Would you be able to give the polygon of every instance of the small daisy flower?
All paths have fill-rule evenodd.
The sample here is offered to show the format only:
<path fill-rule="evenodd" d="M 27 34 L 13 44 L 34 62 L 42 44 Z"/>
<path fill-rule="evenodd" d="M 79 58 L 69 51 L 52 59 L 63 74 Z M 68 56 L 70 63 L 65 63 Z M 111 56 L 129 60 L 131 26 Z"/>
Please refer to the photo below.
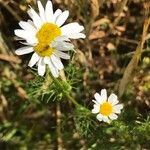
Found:
<path fill-rule="evenodd" d="M 35 12 L 35 11 L 31 6 L 28 12 L 27 12 L 31 19 L 32 20 L 24 21 L 20 21 L 19 24 L 22 29 L 17 29 L 14 31 L 16 36 L 17 36 L 22 40 L 24 41 L 21 43 L 25 45 L 25 47 L 20 48 L 15 51 L 17 55 L 22 55 L 34 52 L 28 65 L 28 66 L 33 67 L 36 63 L 38 67 L 38 74 L 42 76 L 45 74 L 46 68 L 46 64 L 48 65 L 50 69 L 52 74 L 55 78 L 59 76 L 59 71 L 63 69 L 64 67 L 61 61 L 61 57 L 63 59 L 70 59 L 70 57 L 66 52 L 70 50 L 73 50 L 74 46 L 70 43 L 70 39 L 74 39 L 85 38 L 84 34 L 79 32 L 84 31 L 84 27 L 80 25 L 76 22 L 70 23 L 66 25 L 63 25 L 67 19 L 69 15 L 69 11 L 63 11 L 63 12 L 59 9 L 58 9 L 54 12 L 53 13 L 53 8 L 52 1 L 48 0 L 46 4 L 45 9 L 43 6 L 40 1 L 37 1 L 39 12 L 39 14 Z"/>
<path fill-rule="evenodd" d="M 94 104 L 94 108 L 92 109 L 92 113 L 97 114 L 97 117 L 96 117 L 99 121 L 103 121 L 109 123 L 110 123 L 111 120 L 114 120 L 118 118 L 118 116 L 116 115 L 121 113 L 121 108 L 122 110 L 123 106 L 122 104 L 118 104 L 119 102 L 116 95 L 112 93 L 107 99 L 107 93 L 106 89 L 102 89 L 100 94 L 98 93 L 96 93 L 94 94 L 95 100 L 91 100 L 96 104 Z"/>

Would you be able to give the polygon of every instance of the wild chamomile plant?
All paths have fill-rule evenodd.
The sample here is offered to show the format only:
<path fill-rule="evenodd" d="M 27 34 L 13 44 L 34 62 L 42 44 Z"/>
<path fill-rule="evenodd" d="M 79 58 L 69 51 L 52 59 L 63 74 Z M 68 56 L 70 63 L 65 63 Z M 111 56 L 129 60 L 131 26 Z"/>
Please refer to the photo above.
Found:
<path fill-rule="evenodd" d="M 76 22 L 70 23 L 66 25 L 63 25 L 67 19 L 69 15 L 69 11 L 65 11 L 63 12 L 59 9 L 58 9 L 54 12 L 53 13 L 53 8 L 52 1 L 48 0 L 44 9 L 40 1 L 36 2 L 38 3 L 39 14 L 38 15 L 32 7 L 27 12 L 31 19 L 32 20 L 24 21 L 20 21 L 19 24 L 22 29 L 17 29 L 14 31 L 16 36 L 17 36 L 23 40 L 24 40 L 23 44 L 27 46 L 20 48 L 16 50 L 16 54 L 18 55 L 22 55 L 27 54 L 33 52 L 31 59 L 28 65 L 32 68 L 36 63 L 38 66 L 38 74 L 42 76 L 45 74 L 46 68 L 46 64 L 48 65 L 50 69 L 52 74 L 55 78 L 59 76 L 59 71 L 63 69 L 64 67 L 60 59 L 60 58 L 65 59 L 70 59 L 70 57 L 66 52 L 74 49 L 74 47 L 72 43 L 71 45 L 70 39 L 74 39 L 85 38 L 84 34 L 79 32 L 84 31 L 84 27 L 80 25 Z"/>
<path fill-rule="evenodd" d="M 37 66 L 38 74 L 36 79 L 34 79 L 35 83 L 33 82 L 30 83 L 28 92 L 30 96 L 36 98 L 45 99 L 48 103 L 50 99 L 57 100 L 62 100 L 67 98 L 71 103 L 75 105 L 76 110 L 74 112 L 74 121 L 76 122 L 76 126 L 83 134 L 87 134 L 87 128 L 89 128 L 95 124 L 95 121 L 92 113 L 97 114 L 97 119 L 104 122 L 109 123 L 113 120 L 117 119 L 118 116 L 115 114 L 120 114 L 123 107 L 122 104 L 118 104 L 117 96 L 115 94 L 111 94 L 107 99 L 107 93 L 105 89 L 101 89 L 101 96 L 97 92 L 94 96 L 96 100 L 93 100 L 94 104 L 94 108 L 92 111 L 86 108 L 88 107 L 81 105 L 83 104 L 82 100 L 79 104 L 72 96 L 72 85 L 69 84 L 72 79 L 70 79 L 71 76 L 67 74 L 70 77 L 65 76 L 64 70 L 64 66 L 61 59 L 70 59 L 69 51 L 74 51 L 74 45 L 72 44 L 70 39 L 76 39 L 85 38 L 85 34 L 80 32 L 84 31 L 84 27 L 76 22 L 71 23 L 64 25 L 69 15 L 69 11 L 64 11 L 57 9 L 54 13 L 52 2 L 48 0 L 44 9 L 40 1 L 37 1 L 39 13 L 35 12 L 35 10 L 31 7 L 27 12 L 31 19 L 27 21 L 20 21 L 18 25 L 22 28 L 14 30 L 16 37 L 17 35 L 25 46 L 16 50 L 15 53 L 18 55 L 22 55 L 32 53 L 28 66 L 32 67 L 36 65 Z"/>
<path fill-rule="evenodd" d="M 101 94 L 97 93 L 94 94 L 94 96 L 96 100 L 94 100 L 92 101 L 96 104 L 94 104 L 94 108 L 92 109 L 92 113 L 97 114 L 99 114 L 95 117 L 100 121 L 103 121 L 108 123 L 112 120 L 114 120 L 118 118 L 119 117 L 115 114 L 120 114 L 121 112 L 121 108 L 122 110 L 123 106 L 122 104 L 118 104 L 119 102 L 117 97 L 118 96 L 113 93 L 107 98 L 107 93 L 106 89 L 102 89 L 101 92 Z"/>

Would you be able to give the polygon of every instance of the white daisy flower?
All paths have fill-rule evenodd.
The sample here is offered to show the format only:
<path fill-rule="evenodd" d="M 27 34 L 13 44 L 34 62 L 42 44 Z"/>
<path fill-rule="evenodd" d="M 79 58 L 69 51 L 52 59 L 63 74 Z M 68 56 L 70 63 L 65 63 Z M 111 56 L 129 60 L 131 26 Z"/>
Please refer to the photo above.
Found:
<path fill-rule="evenodd" d="M 122 104 L 118 104 L 119 102 L 116 95 L 113 92 L 107 99 L 107 93 L 106 89 L 102 89 L 100 94 L 98 93 L 96 93 L 94 94 L 95 100 L 91 100 L 96 104 L 94 104 L 94 108 L 92 109 L 92 113 L 97 114 L 97 117 L 96 117 L 99 121 L 103 121 L 109 123 L 110 123 L 111 120 L 114 120 L 118 118 L 117 114 L 120 114 L 121 112 L 121 108 L 122 110 L 123 106 Z"/>
<path fill-rule="evenodd" d="M 66 25 L 63 25 L 67 19 L 69 15 L 69 11 L 63 11 L 63 12 L 59 9 L 58 9 L 54 12 L 53 13 L 53 8 L 52 1 L 48 0 L 44 9 L 40 1 L 37 1 L 39 12 L 39 14 L 35 12 L 35 11 L 31 6 L 29 11 L 28 12 L 28 16 L 29 15 L 31 19 L 26 22 L 24 21 L 20 21 L 19 24 L 22 29 L 17 29 L 14 31 L 16 36 L 17 36 L 22 40 L 26 40 L 22 43 L 27 46 L 18 49 L 15 51 L 17 55 L 22 55 L 34 52 L 28 65 L 32 68 L 36 63 L 38 66 L 38 74 L 42 76 L 45 74 L 46 67 L 46 63 L 48 65 L 50 69 L 52 74 L 55 78 L 59 76 L 59 71 L 63 69 L 64 67 L 62 63 L 60 58 L 66 59 L 70 59 L 70 57 L 66 52 L 73 49 L 74 48 L 73 44 L 71 44 L 69 39 L 74 39 L 85 38 L 84 34 L 79 32 L 84 31 L 84 27 L 80 25 L 76 22 L 70 23 Z"/>

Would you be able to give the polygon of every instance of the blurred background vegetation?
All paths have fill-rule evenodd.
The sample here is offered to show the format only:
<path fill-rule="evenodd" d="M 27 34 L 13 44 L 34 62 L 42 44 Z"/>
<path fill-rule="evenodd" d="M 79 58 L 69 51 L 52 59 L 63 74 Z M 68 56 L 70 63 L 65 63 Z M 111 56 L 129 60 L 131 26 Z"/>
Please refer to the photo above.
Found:
<path fill-rule="evenodd" d="M 99 92 L 101 88 L 106 88 L 110 92 L 115 91 L 119 96 L 120 101 L 124 104 L 124 109 L 118 120 L 113 122 L 109 125 L 104 123 L 99 122 L 95 118 L 89 118 L 85 113 L 78 110 L 62 96 L 61 92 L 51 81 L 37 75 L 35 69 L 30 69 L 27 65 L 31 55 L 21 56 L 22 57 L 15 56 L 14 50 L 23 45 L 16 40 L 14 33 L 14 29 L 19 28 L 18 23 L 21 20 L 28 20 L 27 12 L 28 4 L 37 10 L 36 0 L 0 0 L 0 150 L 53 150 L 57 149 L 62 150 L 72 150 L 76 149 L 85 150 L 122 150 L 126 149 L 133 150 L 150 150 L 150 54 L 150 0 L 53 0 L 54 10 L 58 8 L 64 10 L 68 9 L 70 12 L 70 16 L 67 22 L 76 21 L 85 26 L 85 33 L 87 38 L 84 40 L 73 41 L 76 46 L 76 53 L 72 55 L 71 62 L 65 61 L 65 69 L 67 84 L 64 85 L 69 92 L 77 99 L 80 104 L 84 105 L 91 110 L 93 104 L 91 101 L 95 92 Z M 44 5 L 47 0 L 41 0 Z"/>

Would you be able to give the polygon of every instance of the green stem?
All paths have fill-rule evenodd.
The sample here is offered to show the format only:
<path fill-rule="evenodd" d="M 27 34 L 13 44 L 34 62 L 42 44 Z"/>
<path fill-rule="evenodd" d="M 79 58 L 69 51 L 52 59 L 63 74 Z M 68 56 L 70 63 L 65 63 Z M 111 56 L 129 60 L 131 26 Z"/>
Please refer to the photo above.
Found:
<path fill-rule="evenodd" d="M 67 98 L 73 103 L 77 106 L 80 107 L 84 107 L 82 106 L 71 96 L 67 93 L 64 93 Z"/>
<path fill-rule="evenodd" d="M 70 100 L 71 100 L 71 102 L 75 104 L 75 105 L 80 107 L 80 103 L 79 105 L 76 100 L 68 94 L 69 93 L 65 91 L 62 85 L 58 80 L 59 79 L 52 77 L 54 76 L 50 74 L 51 77 L 56 85 L 60 87 L 66 97 Z"/>
<path fill-rule="evenodd" d="M 80 108 L 84 109 L 90 113 L 91 113 L 91 111 L 78 103 L 69 93 L 65 91 L 63 85 L 59 82 L 57 78 L 54 78 L 52 74 L 50 72 L 50 75 L 56 85 L 59 86 L 64 94 L 68 99 L 69 100 L 76 106 Z"/>

